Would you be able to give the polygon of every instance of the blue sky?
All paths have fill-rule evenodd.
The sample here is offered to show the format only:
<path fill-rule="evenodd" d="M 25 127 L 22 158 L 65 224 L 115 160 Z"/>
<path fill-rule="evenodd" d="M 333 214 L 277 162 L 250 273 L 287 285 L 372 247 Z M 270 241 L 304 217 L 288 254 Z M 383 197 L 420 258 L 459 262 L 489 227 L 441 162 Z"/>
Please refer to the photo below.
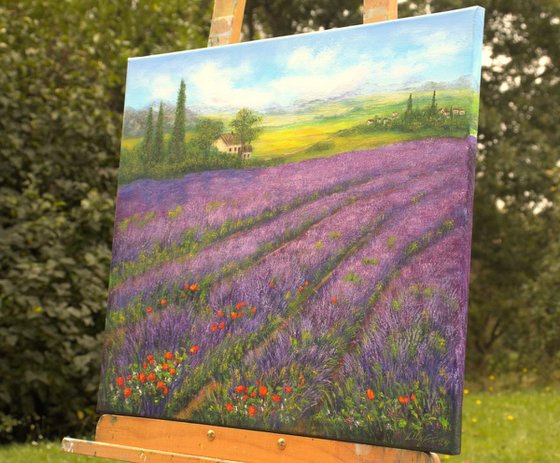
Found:
<path fill-rule="evenodd" d="M 187 105 L 203 114 L 226 110 L 234 110 L 244 106 L 259 110 L 274 106 L 288 107 L 297 102 L 389 91 L 418 82 L 429 81 L 452 81 L 464 75 L 472 75 L 476 86 L 479 76 L 472 73 L 480 63 L 482 32 L 482 8 L 470 8 L 462 10 L 395 21 L 250 42 L 234 45 L 129 59 L 125 106 L 140 109 L 163 100 L 174 103 L 181 78 L 185 79 L 187 90 Z"/>

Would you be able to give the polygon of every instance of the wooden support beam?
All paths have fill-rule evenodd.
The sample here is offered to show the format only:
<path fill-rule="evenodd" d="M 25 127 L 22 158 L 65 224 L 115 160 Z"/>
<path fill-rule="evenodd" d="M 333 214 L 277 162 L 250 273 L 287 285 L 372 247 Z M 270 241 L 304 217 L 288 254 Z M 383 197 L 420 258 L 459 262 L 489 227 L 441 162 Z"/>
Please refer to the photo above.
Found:
<path fill-rule="evenodd" d="M 215 0 L 208 44 L 208 47 L 237 43 L 240 41 L 240 36 L 246 0 Z"/>
<path fill-rule="evenodd" d="M 240 41 L 240 37 L 246 0 L 215 0 L 208 47 L 237 43 Z M 363 11 L 363 24 L 397 19 L 398 15 L 398 0 L 364 0 Z"/>
<path fill-rule="evenodd" d="M 364 24 L 397 19 L 398 17 L 398 0 L 364 0 L 363 13 L 363 20 Z"/>
<path fill-rule="evenodd" d="M 422 452 L 308 437 L 172 421 L 114 415 L 103 415 L 98 422 L 95 441 L 89 441 L 67 438 L 63 442 L 63 448 L 68 452 L 143 463 L 202 463 L 211 462 L 234 463 L 395 463 L 441 463 L 436 455 Z"/>

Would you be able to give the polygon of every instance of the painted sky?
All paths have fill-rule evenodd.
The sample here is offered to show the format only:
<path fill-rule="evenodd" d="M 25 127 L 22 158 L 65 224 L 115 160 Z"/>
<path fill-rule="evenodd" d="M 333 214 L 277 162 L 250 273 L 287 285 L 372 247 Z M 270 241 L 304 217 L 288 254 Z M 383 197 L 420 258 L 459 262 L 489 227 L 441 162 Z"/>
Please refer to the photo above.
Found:
<path fill-rule="evenodd" d="M 125 106 L 140 109 L 163 100 L 174 103 L 181 78 L 185 79 L 187 90 L 187 106 L 203 113 L 238 109 L 244 106 L 257 110 L 320 99 L 381 92 L 425 81 L 452 81 L 466 75 L 470 76 L 474 67 L 479 66 L 480 53 L 471 54 L 473 40 L 476 50 L 482 43 L 482 8 L 475 7 L 456 11 L 394 21 L 250 42 L 222 47 L 194 50 L 140 58 L 129 59 Z"/>

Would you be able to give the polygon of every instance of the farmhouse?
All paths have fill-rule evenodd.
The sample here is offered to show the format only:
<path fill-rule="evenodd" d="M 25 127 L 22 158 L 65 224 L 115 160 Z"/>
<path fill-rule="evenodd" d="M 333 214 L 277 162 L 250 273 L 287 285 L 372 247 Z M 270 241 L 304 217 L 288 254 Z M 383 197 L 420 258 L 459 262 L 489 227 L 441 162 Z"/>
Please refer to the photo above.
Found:
<path fill-rule="evenodd" d="M 233 133 L 227 133 L 221 135 L 214 143 L 214 145 L 220 152 L 232 154 L 239 156 L 242 159 L 249 159 L 252 153 L 252 145 L 242 145 L 240 139 L 238 135 Z"/>

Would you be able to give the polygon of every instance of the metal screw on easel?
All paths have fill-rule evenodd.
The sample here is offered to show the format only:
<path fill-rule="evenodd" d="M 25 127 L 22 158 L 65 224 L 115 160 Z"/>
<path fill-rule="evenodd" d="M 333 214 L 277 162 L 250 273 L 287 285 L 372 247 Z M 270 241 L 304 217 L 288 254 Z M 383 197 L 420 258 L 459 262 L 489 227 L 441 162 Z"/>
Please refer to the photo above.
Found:
<path fill-rule="evenodd" d="M 213 441 L 215 439 L 216 435 L 215 431 L 213 430 L 209 430 L 207 433 L 207 437 L 209 441 Z"/>
<path fill-rule="evenodd" d="M 277 444 L 280 450 L 284 450 L 286 448 L 287 444 L 284 438 L 280 438 L 279 440 L 278 438 Z"/>

